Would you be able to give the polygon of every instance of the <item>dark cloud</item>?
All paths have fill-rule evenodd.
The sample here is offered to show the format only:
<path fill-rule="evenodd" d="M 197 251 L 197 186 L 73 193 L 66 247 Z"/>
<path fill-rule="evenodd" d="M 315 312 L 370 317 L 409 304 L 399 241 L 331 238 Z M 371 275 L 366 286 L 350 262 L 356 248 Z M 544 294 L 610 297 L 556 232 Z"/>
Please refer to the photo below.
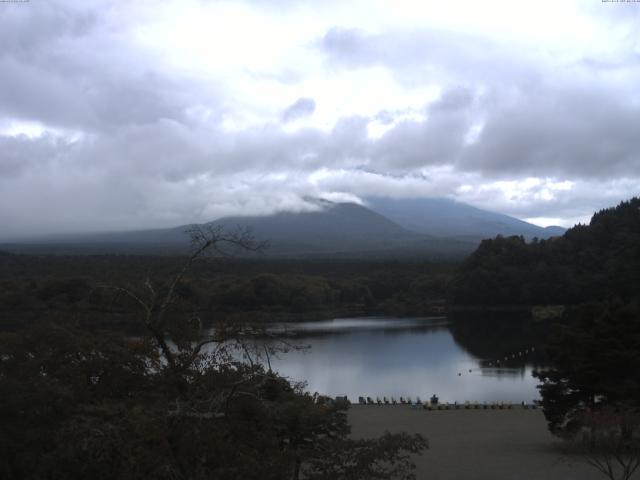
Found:
<path fill-rule="evenodd" d="M 6 55 L 0 61 L 0 68 L 3 73 L 0 77 L 0 107 L 4 114 L 17 119 L 42 122 L 54 126 L 87 130 L 98 130 L 156 121 L 161 118 L 169 118 L 184 121 L 185 117 L 180 94 L 175 83 L 155 73 L 125 66 L 111 66 L 86 64 L 82 70 L 71 68 L 65 70 L 58 66 L 53 68 L 37 63 L 25 63 L 22 59 Z"/>
<path fill-rule="evenodd" d="M 622 91 L 618 95 L 603 91 L 597 86 L 586 88 L 574 85 L 570 86 L 544 86 L 534 91 L 529 91 L 516 102 L 504 105 L 493 104 L 491 109 L 486 110 L 484 126 L 476 143 L 467 149 L 460 164 L 461 168 L 479 171 L 489 176 L 541 176 L 565 178 L 589 178 L 610 179 L 625 176 L 640 176 L 640 138 L 637 134 L 637 127 L 640 123 L 640 106 L 629 101 Z"/>
<path fill-rule="evenodd" d="M 223 214 L 253 213 L 300 207 L 301 198 L 309 194 L 370 194 L 451 196 L 521 216 L 577 217 L 637 192 L 640 181 L 640 100 L 634 88 L 640 78 L 636 50 L 615 54 L 596 54 L 555 62 L 542 53 L 482 37 L 431 29 L 369 32 L 355 28 L 330 28 L 310 50 L 323 56 L 317 64 L 331 74 L 374 67 L 384 69 L 405 89 L 437 86 L 441 92 L 437 100 L 395 110 L 389 108 L 367 116 L 345 113 L 330 126 L 311 127 L 319 115 L 314 98 L 302 97 L 280 112 L 276 107 L 260 121 L 234 124 L 235 100 L 215 74 L 205 78 L 168 66 L 163 58 L 131 40 L 125 4 L 70 2 L 33 3 L 4 6 L 0 18 L 0 127 L 32 123 L 41 131 L 30 136 L 0 133 L 0 217 L 4 235 L 68 230 L 134 228 L 209 220 Z M 305 79 L 304 65 L 293 64 L 277 72 L 245 69 L 251 80 L 299 87 Z M 522 182 L 528 177 L 543 179 L 531 186 L 519 186 L 520 198 L 511 198 L 500 182 Z M 368 135 L 373 122 L 387 128 L 379 138 Z M 323 96 L 304 86 L 293 95 Z M 608 21 L 634 28 L 614 13 Z M 564 180 L 571 186 L 552 190 Z"/>
<path fill-rule="evenodd" d="M 52 2 L 40 4 L 3 6 L 0 33 L 3 49 L 0 55 L 0 110 L 4 116 L 25 121 L 37 121 L 51 126 L 83 130 L 99 130 L 157 121 L 163 117 L 184 121 L 185 94 L 191 101 L 200 85 L 175 76 L 171 78 L 158 72 L 146 51 L 131 47 L 124 31 L 127 25 L 115 9 L 99 3 L 90 6 L 77 2 Z"/>
<path fill-rule="evenodd" d="M 372 146 L 371 151 L 372 163 L 370 167 L 382 172 L 395 173 L 405 171 L 412 171 L 434 165 L 455 164 L 463 151 L 465 138 L 472 124 L 472 115 L 473 93 L 466 89 L 458 87 L 445 92 L 439 100 L 433 103 L 425 110 L 427 120 L 402 120 Z"/>
<path fill-rule="evenodd" d="M 285 123 L 294 120 L 310 116 L 315 111 L 316 105 L 314 100 L 310 98 L 300 98 L 285 109 L 282 115 L 282 118 Z"/>
<path fill-rule="evenodd" d="M 622 178 L 613 180 L 580 180 L 573 182 L 571 189 L 555 190 L 553 196 L 548 198 L 541 198 L 540 194 L 549 188 L 548 184 L 542 183 L 530 189 L 528 193 L 519 201 L 515 202 L 507 196 L 496 195 L 497 191 L 493 191 L 489 188 L 477 189 L 468 195 L 463 195 L 461 199 L 479 206 L 499 211 L 521 218 L 538 218 L 542 217 L 559 219 L 558 223 L 569 227 L 578 222 L 587 223 L 594 212 L 617 204 L 622 200 L 638 195 L 638 178 Z"/>
<path fill-rule="evenodd" d="M 595 78 L 590 72 L 597 66 L 610 65 L 613 70 L 633 68 L 636 63 L 627 55 L 622 59 L 597 58 L 554 70 L 543 61 L 535 65 L 517 51 L 469 36 L 429 30 L 372 34 L 356 29 L 332 28 L 322 39 L 321 46 L 330 61 L 346 67 L 359 68 L 378 64 L 386 66 L 407 83 L 434 73 L 437 77 L 464 80 L 471 88 L 460 87 L 445 91 L 440 100 L 431 106 L 424 122 L 409 120 L 400 122 L 373 147 L 374 168 L 391 171 L 441 164 L 453 165 L 462 171 L 476 172 L 490 178 L 533 176 L 567 178 L 616 178 L 622 175 L 640 177 L 640 138 L 634 132 L 640 118 L 640 103 L 629 100 L 636 95 L 628 86 L 605 77 Z M 481 128 L 476 139 L 471 139 L 474 127 Z M 630 76 L 640 77 L 637 69 Z"/>
<path fill-rule="evenodd" d="M 39 138 L 32 139 L 25 135 L 20 135 L 16 136 L 0 136 L 0 177 L 7 179 L 19 177 L 21 173 L 26 170 L 33 169 L 48 168 L 51 163 L 58 161 L 66 156 L 72 148 L 71 144 L 63 140 L 50 135 L 45 135 Z"/>
<path fill-rule="evenodd" d="M 2 29 L 0 29 L 0 42 L 3 46 L 3 53 L 16 52 L 26 59 L 35 57 L 40 51 L 48 49 L 51 44 L 66 39 L 82 37 L 88 35 L 96 26 L 99 18 L 95 11 L 90 8 L 83 8 L 80 4 L 57 2 L 43 2 L 36 5 L 3 5 L 1 12 Z"/>

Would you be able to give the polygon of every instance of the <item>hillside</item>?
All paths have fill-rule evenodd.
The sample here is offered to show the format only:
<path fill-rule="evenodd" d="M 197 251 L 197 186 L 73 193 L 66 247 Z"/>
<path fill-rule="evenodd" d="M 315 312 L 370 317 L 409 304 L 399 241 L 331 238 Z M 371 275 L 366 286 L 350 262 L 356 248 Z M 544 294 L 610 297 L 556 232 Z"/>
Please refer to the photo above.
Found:
<path fill-rule="evenodd" d="M 527 243 L 522 237 L 501 237 L 491 240 L 484 240 L 477 249 L 464 263 L 459 270 L 453 285 L 452 297 L 455 304 L 529 305 L 534 304 L 576 304 L 595 300 L 618 299 L 626 302 L 638 297 L 640 290 L 640 198 L 633 198 L 614 207 L 595 213 L 588 225 L 578 225 L 570 229 L 561 237 Z"/>
<path fill-rule="evenodd" d="M 376 197 L 371 197 L 366 199 L 367 206 L 376 212 L 388 218 L 408 230 L 440 237 L 453 237 L 477 240 L 499 236 L 522 235 L 526 238 L 547 238 L 564 233 L 564 228 L 555 226 L 544 228 L 507 215 L 480 209 L 467 204 L 444 198 L 411 198 L 399 199 Z"/>
<path fill-rule="evenodd" d="M 270 244 L 266 256 L 295 257 L 339 256 L 364 257 L 393 257 L 424 256 L 432 258 L 459 258 L 470 253 L 476 246 L 474 242 L 459 240 L 448 240 L 410 231 L 366 207 L 353 203 L 337 203 L 315 200 L 318 209 L 314 211 L 298 212 L 282 212 L 266 216 L 225 217 L 210 223 L 232 230 L 239 227 L 250 229 L 256 239 L 265 240 Z M 13 245 L 0 245 L 0 249 L 16 252 L 72 254 L 85 253 L 172 254 L 184 253 L 189 247 L 188 224 L 176 228 L 79 235 L 70 235 Z"/>
<path fill-rule="evenodd" d="M 219 225 L 231 230 L 238 228 L 249 228 L 256 239 L 268 241 L 269 245 L 266 255 L 270 257 L 323 258 L 328 256 L 340 258 L 399 258 L 420 257 L 434 259 L 460 259 L 471 253 L 482 239 L 500 234 L 545 238 L 558 233 L 557 229 L 545 229 L 508 216 L 482 210 L 446 199 L 394 199 L 368 199 L 369 206 L 352 203 L 338 203 L 317 199 L 307 199 L 317 209 L 303 212 L 281 212 L 265 216 L 246 216 L 226 217 L 213 221 L 210 225 Z M 35 254 L 98 254 L 105 253 L 171 255 L 185 253 L 189 247 L 189 235 L 185 232 L 193 225 L 184 225 L 172 228 L 103 233 L 56 236 L 17 244 L 0 244 L 0 248 L 8 251 Z"/>
<path fill-rule="evenodd" d="M 427 239 L 418 234 L 405 229 L 381 215 L 354 203 L 335 203 L 324 201 L 318 202 L 319 210 L 307 212 L 283 212 L 268 216 L 228 217 L 212 222 L 228 229 L 245 226 L 251 229 L 256 238 L 267 239 L 270 243 L 270 251 L 275 254 L 300 253 L 385 251 L 400 249 Z"/>

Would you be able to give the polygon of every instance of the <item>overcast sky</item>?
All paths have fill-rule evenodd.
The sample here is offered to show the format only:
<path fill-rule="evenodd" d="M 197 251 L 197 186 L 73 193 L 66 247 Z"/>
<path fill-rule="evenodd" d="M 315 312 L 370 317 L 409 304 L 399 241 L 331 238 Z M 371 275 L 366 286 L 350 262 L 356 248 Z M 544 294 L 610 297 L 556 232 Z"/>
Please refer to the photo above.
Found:
<path fill-rule="evenodd" d="M 52 232 L 127 229 L 206 221 L 230 214 L 250 214 L 305 208 L 304 195 L 357 200 L 376 194 L 397 197 L 448 197 L 544 225 L 587 221 L 592 211 L 640 194 L 640 3 L 545 1 L 308 1 L 33 1 L 0 5 L 0 238 Z"/>

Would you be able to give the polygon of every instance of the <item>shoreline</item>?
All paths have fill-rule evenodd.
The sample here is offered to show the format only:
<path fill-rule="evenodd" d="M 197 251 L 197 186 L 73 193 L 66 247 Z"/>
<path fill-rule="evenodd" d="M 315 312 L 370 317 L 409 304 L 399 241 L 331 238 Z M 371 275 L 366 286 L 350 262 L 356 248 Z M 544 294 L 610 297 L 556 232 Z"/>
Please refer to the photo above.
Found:
<path fill-rule="evenodd" d="M 403 431 L 422 434 L 429 441 L 429 449 L 415 458 L 417 479 L 442 480 L 595 480 L 602 478 L 600 473 L 588 465 L 578 456 L 570 455 L 564 452 L 562 442 L 549 432 L 542 411 L 538 409 L 460 409 L 431 411 L 406 405 L 395 405 L 391 408 L 374 408 L 374 406 L 352 404 L 347 412 L 353 438 L 373 438 L 386 432 L 397 433 Z"/>

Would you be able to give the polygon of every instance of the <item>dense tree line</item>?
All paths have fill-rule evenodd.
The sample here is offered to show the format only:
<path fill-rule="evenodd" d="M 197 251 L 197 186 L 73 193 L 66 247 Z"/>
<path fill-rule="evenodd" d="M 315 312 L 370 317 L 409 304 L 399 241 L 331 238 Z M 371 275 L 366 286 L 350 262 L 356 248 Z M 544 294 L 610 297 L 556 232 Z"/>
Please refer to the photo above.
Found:
<path fill-rule="evenodd" d="M 510 307 L 540 305 L 564 305 L 564 313 L 552 322 L 536 325 L 552 331 L 546 334 L 545 367 L 535 374 L 542 383 L 539 387 L 545 416 L 551 432 L 569 441 L 591 465 L 610 478 L 629 478 L 640 465 L 640 318 L 640 198 L 634 198 L 615 207 L 596 212 L 588 225 L 578 225 L 570 229 L 561 237 L 526 242 L 522 237 L 500 237 L 482 242 L 478 248 L 460 267 L 451 283 L 451 299 L 459 306 L 497 306 L 511 313 Z M 462 323 L 454 328 L 464 333 L 472 324 Z M 480 321 L 476 328 L 484 328 L 487 323 Z"/>
<path fill-rule="evenodd" d="M 527 242 L 521 237 L 499 237 L 483 241 L 476 251 L 461 265 L 451 283 L 451 298 L 456 305 L 496 307 L 498 312 L 514 312 L 516 307 L 529 307 L 533 305 L 564 305 L 563 314 L 552 322 L 528 323 L 547 337 L 544 352 L 544 368 L 534 373 L 540 381 L 541 402 L 551 432 L 567 440 L 588 462 L 609 478 L 629 478 L 640 465 L 640 310 L 640 198 L 635 198 L 596 213 L 588 225 L 577 225 L 560 237 Z M 486 328 L 487 322 L 475 318 L 470 322 L 455 322 L 454 331 L 460 336 Z M 514 318 L 509 323 L 518 324 Z"/>
<path fill-rule="evenodd" d="M 313 318 L 341 315 L 384 313 L 411 314 L 427 313 L 441 307 L 447 294 L 447 286 L 453 267 L 447 264 L 433 264 L 426 262 L 296 261 L 217 259 L 196 265 L 180 283 L 178 290 L 184 308 L 198 311 L 208 324 L 228 315 L 244 315 L 255 320 L 279 320 Z M 73 315 L 86 323 L 102 327 L 123 326 L 132 322 L 133 302 L 114 302 L 113 294 L 99 289 L 100 284 L 139 284 L 148 274 L 160 279 L 181 264 L 182 257 L 103 256 L 37 257 L 24 255 L 0 254 L 0 329 L 14 328 L 44 316 Z"/>
<path fill-rule="evenodd" d="M 0 335 L 0 450 L 0 476 L 4 479 L 174 479 L 178 478 L 261 479 L 298 478 L 296 471 L 303 471 L 306 479 L 413 478 L 409 455 L 420 451 L 427 445 L 422 437 L 405 435 L 386 435 L 376 440 L 350 441 L 346 413 L 347 405 L 323 400 L 267 370 L 261 364 L 239 361 L 227 350 L 188 356 L 186 351 L 176 351 L 185 357 L 173 366 L 169 365 L 149 338 L 129 339 L 111 332 L 81 329 L 73 322 L 36 323 L 26 330 Z M 232 334 L 227 332 L 226 340 L 232 345 Z"/>
<path fill-rule="evenodd" d="M 629 303 L 614 301 L 589 303 L 567 309 L 561 320 L 553 323 L 553 331 L 545 347 L 549 362 L 545 368 L 533 374 L 542 382 L 539 386 L 545 416 L 551 432 L 567 441 L 570 448 L 581 455 L 587 463 L 612 480 L 629 480 L 640 465 L 640 303 L 636 300 Z"/>
<path fill-rule="evenodd" d="M 184 280 L 189 269 L 205 250 L 226 242 L 252 249 L 251 240 L 214 231 L 211 236 L 195 237 L 200 243 L 173 276 L 159 280 L 147 275 L 142 282 L 125 285 L 105 284 L 92 287 L 92 291 L 115 293 L 112 302 L 127 302 L 142 333 L 136 337 L 81 326 L 82 311 L 74 318 L 58 318 L 54 321 L 38 321 L 19 331 L 0 334 L 0 477 L 4 479 L 231 479 L 300 479 L 317 480 L 413 479 L 411 456 L 427 448 L 426 440 L 419 435 L 386 434 L 377 439 L 351 440 L 346 415 L 347 403 L 312 395 L 271 371 L 268 357 L 278 351 L 278 343 L 260 341 L 268 331 L 242 322 L 218 322 L 213 329 L 205 329 L 197 312 L 189 311 L 191 294 Z M 41 293 L 43 301 L 64 295 L 63 304 L 82 298 L 86 286 L 72 281 L 57 289 L 44 288 Z M 260 289 L 271 285 L 262 279 Z"/>
<path fill-rule="evenodd" d="M 640 305 L 636 302 L 629 304 L 606 303 L 586 304 L 571 308 L 564 315 L 562 321 L 556 324 L 547 344 L 547 350 L 552 367 L 535 373 L 542 382 L 541 391 L 545 413 L 551 431 L 558 434 L 572 434 L 581 427 L 581 417 L 585 409 L 593 410 L 613 406 L 640 413 Z"/>
<path fill-rule="evenodd" d="M 452 283 L 451 297 L 454 303 L 461 305 L 481 305 L 579 304 L 587 301 L 613 299 L 628 301 L 640 292 L 640 198 L 634 198 L 615 207 L 600 211 L 593 215 L 589 225 L 578 225 L 570 229 L 561 237 L 526 242 L 522 237 L 500 237 L 483 241 L 475 252 L 463 263 Z"/>

